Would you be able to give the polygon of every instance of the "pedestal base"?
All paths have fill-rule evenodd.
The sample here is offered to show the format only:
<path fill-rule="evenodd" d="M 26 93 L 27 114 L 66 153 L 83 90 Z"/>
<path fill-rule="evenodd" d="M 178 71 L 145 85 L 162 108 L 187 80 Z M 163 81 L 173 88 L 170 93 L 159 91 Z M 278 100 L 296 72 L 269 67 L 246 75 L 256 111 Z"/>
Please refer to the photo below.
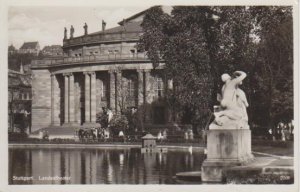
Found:
<path fill-rule="evenodd" d="M 237 166 L 245 164 L 254 158 L 251 152 L 251 131 L 247 129 L 215 129 L 208 131 L 207 140 L 207 159 L 203 162 L 201 174 L 203 182 L 221 182 L 223 178 L 223 171 L 228 167 Z"/>

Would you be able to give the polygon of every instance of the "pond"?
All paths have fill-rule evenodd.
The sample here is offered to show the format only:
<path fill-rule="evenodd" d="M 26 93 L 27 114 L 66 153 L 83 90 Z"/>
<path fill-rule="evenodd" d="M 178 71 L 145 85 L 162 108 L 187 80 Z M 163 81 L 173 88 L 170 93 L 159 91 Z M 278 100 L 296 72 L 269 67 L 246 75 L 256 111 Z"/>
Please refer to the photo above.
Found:
<path fill-rule="evenodd" d="M 173 178 L 177 172 L 194 171 L 200 171 L 202 163 L 205 157 L 200 151 L 191 153 L 186 149 L 170 150 L 166 153 L 141 153 L 140 148 L 94 148 L 90 149 L 78 148 L 61 149 L 55 148 L 9 148 L 9 184 L 177 184 Z"/>

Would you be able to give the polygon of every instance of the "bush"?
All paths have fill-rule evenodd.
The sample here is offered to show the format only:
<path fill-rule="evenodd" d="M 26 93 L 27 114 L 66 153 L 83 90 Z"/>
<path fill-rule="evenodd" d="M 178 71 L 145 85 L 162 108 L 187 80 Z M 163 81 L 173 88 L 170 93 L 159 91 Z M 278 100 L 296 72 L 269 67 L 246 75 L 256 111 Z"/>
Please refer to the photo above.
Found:
<path fill-rule="evenodd" d="M 116 114 L 116 116 L 115 114 L 110 122 L 110 130 L 111 130 L 113 135 L 118 135 L 119 131 L 127 132 L 126 131 L 128 130 L 129 126 L 129 124 L 126 116 L 124 115 Z"/>
<path fill-rule="evenodd" d="M 10 132 L 8 135 L 8 140 L 11 141 L 20 141 L 25 140 L 29 137 L 28 136 L 26 133 L 22 132 L 21 133 L 15 132 Z"/>
<path fill-rule="evenodd" d="M 104 128 L 108 127 L 108 115 L 106 113 L 102 112 L 103 113 L 97 113 L 96 116 L 96 123 L 99 123 L 100 124 L 102 128 Z"/>

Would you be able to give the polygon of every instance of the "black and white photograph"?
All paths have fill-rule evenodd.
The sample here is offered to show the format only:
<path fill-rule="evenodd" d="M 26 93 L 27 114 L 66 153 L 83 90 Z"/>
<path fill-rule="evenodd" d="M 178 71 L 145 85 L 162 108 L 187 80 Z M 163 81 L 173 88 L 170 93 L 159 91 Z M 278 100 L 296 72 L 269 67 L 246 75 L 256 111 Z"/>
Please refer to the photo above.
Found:
<path fill-rule="evenodd" d="M 117 190 L 122 191 L 123 186 L 150 191 L 186 190 L 193 191 L 236 191 L 255 190 L 295 192 L 299 190 L 298 180 L 299 146 L 298 138 L 299 58 L 299 2 L 258 4 L 228 4 L 174 3 L 166 4 L 162 2 L 134 3 L 127 0 L 119 3 L 96 3 L 92 1 L 70 1 L 54 3 L 31 1 L 27 3 L 3 1 L 4 34 L 1 34 L 1 49 L 1 74 L 2 87 L 1 100 L 1 152 L 3 156 L 0 191 L 28 191 L 37 187 L 41 190 L 62 191 L 69 186 L 76 191 L 102 190 L 112 185 Z"/>

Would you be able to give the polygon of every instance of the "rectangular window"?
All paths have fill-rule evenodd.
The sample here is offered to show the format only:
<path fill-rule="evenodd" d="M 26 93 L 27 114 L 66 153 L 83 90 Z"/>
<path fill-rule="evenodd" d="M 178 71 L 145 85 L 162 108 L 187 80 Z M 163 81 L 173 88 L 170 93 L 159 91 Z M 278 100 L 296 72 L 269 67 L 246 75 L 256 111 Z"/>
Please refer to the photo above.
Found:
<path fill-rule="evenodd" d="M 131 79 L 129 79 L 128 82 L 128 94 L 130 98 L 134 98 L 135 94 L 133 93 L 135 93 L 134 84 L 133 80 Z"/>
<path fill-rule="evenodd" d="M 162 97 L 163 95 L 163 81 L 161 77 L 157 77 L 156 80 L 156 94 L 158 97 Z"/>
<path fill-rule="evenodd" d="M 102 82 L 102 87 L 101 100 L 105 101 L 107 97 L 107 85 L 104 81 L 100 81 Z"/>

